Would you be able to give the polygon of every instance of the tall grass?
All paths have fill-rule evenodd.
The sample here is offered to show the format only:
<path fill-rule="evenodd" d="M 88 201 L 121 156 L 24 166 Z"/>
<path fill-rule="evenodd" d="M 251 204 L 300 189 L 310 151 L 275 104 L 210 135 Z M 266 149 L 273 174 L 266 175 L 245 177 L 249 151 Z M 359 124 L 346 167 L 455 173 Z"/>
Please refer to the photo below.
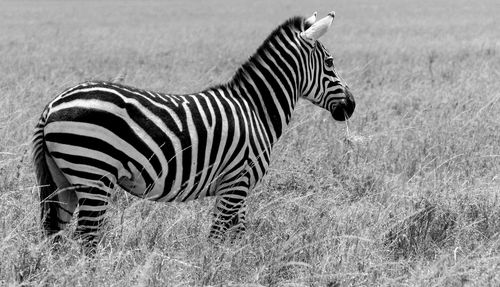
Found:
<path fill-rule="evenodd" d="M 0 12 L 0 107 L 0 285 L 116 286 L 147 285 L 222 285 L 241 284 L 275 286 L 293 285 L 318 286 L 386 285 L 433 286 L 495 286 L 500 284 L 500 59 L 498 7 L 495 1 L 384 1 L 340 1 L 330 8 L 326 3 L 269 1 L 227 3 L 220 0 L 196 3 L 179 1 L 117 2 L 3 2 Z M 235 244 L 212 245 L 207 242 L 213 198 L 182 204 L 160 204 L 139 200 L 119 191 L 113 199 L 96 257 L 86 258 L 71 235 L 71 225 L 63 243 L 55 247 L 41 236 L 37 195 L 29 153 L 30 135 L 44 105 L 62 89 L 84 80 L 122 78 L 126 84 L 168 92 L 191 92 L 228 79 L 233 71 L 245 60 L 276 25 L 292 15 L 306 15 L 316 10 L 322 15 L 335 8 L 337 14 L 332 33 L 322 41 L 334 52 L 338 69 L 351 86 L 357 101 L 357 111 L 348 123 L 333 122 L 328 113 L 301 101 L 290 126 L 275 149 L 269 173 L 249 198 L 248 233 Z"/>

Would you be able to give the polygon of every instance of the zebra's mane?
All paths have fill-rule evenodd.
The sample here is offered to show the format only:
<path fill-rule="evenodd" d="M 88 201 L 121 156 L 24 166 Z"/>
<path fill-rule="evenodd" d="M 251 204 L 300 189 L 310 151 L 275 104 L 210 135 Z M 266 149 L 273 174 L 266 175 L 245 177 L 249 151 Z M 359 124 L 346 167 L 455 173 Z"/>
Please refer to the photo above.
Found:
<path fill-rule="evenodd" d="M 230 85 L 233 83 L 238 82 L 242 79 L 244 75 L 244 71 L 248 69 L 251 66 L 255 59 L 264 54 L 265 49 L 268 47 L 270 42 L 275 38 L 282 33 L 282 29 L 290 28 L 293 30 L 302 31 L 306 28 L 304 22 L 306 18 L 299 16 L 294 17 L 290 18 L 274 29 L 259 47 L 253 55 L 249 57 L 247 61 L 239 67 L 230 81 L 226 85 Z"/>

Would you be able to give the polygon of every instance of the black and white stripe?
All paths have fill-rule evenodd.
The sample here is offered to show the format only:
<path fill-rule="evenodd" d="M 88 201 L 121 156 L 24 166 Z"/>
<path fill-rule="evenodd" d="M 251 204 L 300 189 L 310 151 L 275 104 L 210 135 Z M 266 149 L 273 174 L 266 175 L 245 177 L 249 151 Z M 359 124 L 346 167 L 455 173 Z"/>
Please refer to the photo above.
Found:
<path fill-rule="evenodd" d="M 108 82 L 87 82 L 66 90 L 47 105 L 35 129 L 33 154 L 42 202 L 42 222 L 47 234 L 52 234 L 64 228 L 71 218 L 76 207 L 79 207 L 77 232 L 93 242 L 105 213 L 110 196 L 117 185 L 136 196 L 156 201 L 184 201 L 217 195 L 216 216 L 211 232 L 211 237 L 220 238 L 230 228 L 244 229 L 244 202 L 247 195 L 262 178 L 269 164 L 272 146 L 278 140 L 289 121 L 297 100 L 301 96 L 330 111 L 336 120 L 344 120 L 354 112 L 354 101 L 346 86 L 336 74 L 331 56 L 321 43 L 302 35 L 315 22 L 297 17 L 284 22 L 268 37 L 257 51 L 236 73 L 231 81 L 195 94 L 172 95 L 148 91 Z"/>

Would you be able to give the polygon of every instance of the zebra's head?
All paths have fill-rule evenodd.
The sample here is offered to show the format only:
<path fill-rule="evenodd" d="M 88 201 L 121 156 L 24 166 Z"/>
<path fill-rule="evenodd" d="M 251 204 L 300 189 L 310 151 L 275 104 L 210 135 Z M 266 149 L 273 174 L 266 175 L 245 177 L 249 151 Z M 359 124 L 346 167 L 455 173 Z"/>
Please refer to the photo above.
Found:
<path fill-rule="evenodd" d="M 316 22 L 316 11 L 311 17 L 305 20 L 304 25 L 305 31 L 300 32 L 299 37 L 303 43 L 302 47 L 306 50 L 303 54 L 305 58 L 303 62 L 306 67 L 306 77 L 302 89 L 302 96 L 313 103 L 330 111 L 334 119 L 339 121 L 343 121 L 349 118 L 355 110 L 355 103 L 354 98 L 346 84 L 336 71 L 333 58 L 331 54 L 318 40 L 321 36 L 325 34 L 333 21 L 335 15 L 332 11 L 325 17 Z"/>

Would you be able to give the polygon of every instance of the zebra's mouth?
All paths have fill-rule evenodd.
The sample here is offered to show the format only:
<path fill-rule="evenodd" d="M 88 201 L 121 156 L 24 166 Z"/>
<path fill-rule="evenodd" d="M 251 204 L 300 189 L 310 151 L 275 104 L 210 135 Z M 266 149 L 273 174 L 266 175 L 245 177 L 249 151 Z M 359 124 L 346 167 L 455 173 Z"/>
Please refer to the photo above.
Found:
<path fill-rule="evenodd" d="M 331 113 L 333 118 L 338 121 L 344 121 L 350 118 L 352 115 L 355 109 L 355 103 L 354 98 L 352 94 L 349 90 L 348 88 L 345 88 L 346 99 L 344 100 L 337 106 L 335 108 Z"/>

